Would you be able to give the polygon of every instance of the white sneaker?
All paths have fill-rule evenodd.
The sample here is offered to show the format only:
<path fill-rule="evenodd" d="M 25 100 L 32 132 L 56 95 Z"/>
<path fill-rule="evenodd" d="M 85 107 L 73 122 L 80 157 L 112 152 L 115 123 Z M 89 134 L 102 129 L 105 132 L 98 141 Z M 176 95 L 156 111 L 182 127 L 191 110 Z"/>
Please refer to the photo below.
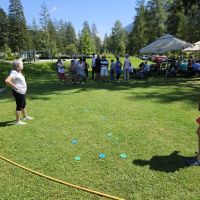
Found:
<path fill-rule="evenodd" d="M 29 116 L 27 116 L 22 119 L 22 120 L 26 121 L 27 120 L 33 120 L 33 118 Z"/>
<path fill-rule="evenodd" d="M 26 123 L 22 121 L 19 121 L 14 124 L 16 125 L 25 125 Z"/>

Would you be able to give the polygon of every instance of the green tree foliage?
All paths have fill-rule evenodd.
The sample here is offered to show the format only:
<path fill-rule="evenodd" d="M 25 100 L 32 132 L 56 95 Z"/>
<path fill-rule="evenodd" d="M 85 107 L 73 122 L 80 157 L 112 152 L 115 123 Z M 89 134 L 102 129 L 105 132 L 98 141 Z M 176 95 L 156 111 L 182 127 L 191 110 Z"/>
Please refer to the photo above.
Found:
<path fill-rule="evenodd" d="M 40 24 L 42 32 L 41 31 L 42 35 L 41 46 L 43 50 L 45 50 L 49 51 L 50 47 L 50 36 L 48 30 L 48 26 L 50 19 L 50 15 L 46 5 L 44 1 L 41 6 L 40 17 Z"/>
<path fill-rule="evenodd" d="M 40 24 L 43 30 L 47 30 L 48 28 L 48 24 L 50 20 L 50 15 L 46 5 L 44 1 L 43 1 L 41 6 L 40 17 Z"/>
<path fill-rule="evenodd" d="M 8 45 L 6 43 L 4 46 L 4 56 L 3 56 L 5 60 L 14 60 L 15 58 L 15 57 L 12 52 Z"/>
<path fill-rule="evenodd" d="M 65 48 L 65 54 L 67 55 L 71 55 L 71 56 L 76 54 L 77 52 L 77 48 L 75 43 L 72 43 L 68 44 Z"/>
<path fill-rule="evenodd" d="M 72 22 L 68 21 L 70 22 L 65 23 L 64 39 L 63 43 L 64 45 L 65 53 L 69 55 L 72 55 L 76 53 L 76 50 L 77 42 L 75 30 L 73 26 Z"/>
<path fill-rule="evenodd" d="M 98 31 L 96 26 L 93 22 L 91 29 L 92 42 L 93 44 L 94 53 L 98 54 L 99 52 L 100 54 L 101 48 L 102 44 L 101 46 L 101 40 L 99 36 L 98 35 Z"/>
<path fill-rule="evenodd" d="M 40 24 L 42 29 L 41 30 L 41 45 L 42 49 L 47 51 L 49 53 L 49 57 L 54 56 L 56 56 L 58 52 L 57 45 L 57 32 L 55 27 L 54 26 L 53 22 L 51 21 L 49 12 L 45 3 L 44 1 L 41 6 L 40 17 Z"/>
<path fill-rule="evenodd" d="M 112 46 L 112 52 L 117 55 L 118 54 L 124 54 L 126 49 L 126 35 L 121 23 L 118 19 L 115 23 L 113 29 L 112 27 L 112 32 L 110 38 L 111 41 L 110 42 Z"/>
<path fill-rule="evenodd" d="M 105 34 L 103 42 L 102 50 L 101 51 L 105 53 L 105 54 L 112 51 L 111 42 L 111 41 L 110 37 L 106 34 Z"/>
<path fill-rule="evenodd" d="M 65 23 L 65 39 L 64 44 L 67 45 L 72 44 L 70 43 L 76 44 L 76 35 L 75 30 L 72 24 L 72 22 L 68 21 L 70 22 Z"/>
<path fill-rule="evenodd" d="M 61 20 L 57 22 L 55 21 L 54 25 L 57 31 L 57 46 L 59 50 L 60 55 L 61 54 L 64 54 L 65 52 L 65 47 L 64 43 L 65 37 L 65 22 L 62 20 Z"/>
<path fill-rule="evenodd" d="M 165 5 L 166 1 L 164 0 L 150 0 L 152 1 L 148 1 L 146 11 L 147 9 L 146 18 L 146 23 L 148 27 L 146 35 L 148 35 L 148 42 L 152 42 L 153 41 L 157 38 L 163 35 L 166 31 L 166 25 L 165 23 L 167 18 L 167 14 L 165 9 Z"/>
<path fill-rule="evenodd" d="M 196 9 L 200 9 L 200 1 L 198 0 L 182 0 L 184 9 L 185 9 L 185 13 L 188 14 L 188 11 L 194 6 L 198 8 Z"/>
<path fill-rule="evenodd" d="M 39 27 L 39 26 L 36 22 L 34 18 L 32 24 L 32 25 L 29 29 L 29 34 L 31 38 L 32 45 L 32 49 L 36 50 L 40 50 L 43 49 L 43 45 L 42 38 L 43 37 L 42 32 Z"/>
<path fill-rule="evenodd" d="M 83 28 L 79 33 L 77 38 L 72 22 L 58 21 L 60 22 L 52 22 L 45 2 L 42 3 L 40 13 L 40 26 L 34 21 L 32 25 L 27 27 L 22 5 L 20 0 L 9 0 L 10 4 L 9 8 L 8 15 L 0 7 L 0 51 L 6 51 L 9 55 L 11 52 L 19 52 L 32 49 L 39 50 L 44 50 L 55 56 L 58 54 L 66 54 L 70 55 L 78 53 L 87 54 L 105 52 L 105 53 L 110 52 L 116 54 L 123 54 L 127 51 L 131 54 L 137 54 L 141 48 L 166 33 L 169 33 L 192 43 L 199 40 L 200 30 L 200 11 L 200 0 L 137 0 L 136 15 L 133 22 L 133 29 L 129 34 L 125 32 L 120 21 L 116 21 L 113 27 L 110 35 L 105 35 L 103 45 L 98 34 L 97 28 L 95 24 L 90 27 L 86 20 L 83 24 Z"/>
<path fill-rule="evenodd" d="M 73 55 L 77 53 L 77 40 L 75 30 L 73 26 L 72 22 L 65 22 L 62 20 L 60 20 L 58 24 L 57 31 L 57 41 L 59 49 L 62 54 Z"/>
<path fill-rule="evenodd" d="M 147 25 L 146 18 L 146 9 L 144 3 L 144 1 L 142 0 L 143 1 L 138 1 L 138 7 L 136 7 L 136 13 L 137 13 L 134 20 L 133 28 L 131 32 L 128 37 L 128 49 L 130 54 L 137 54 L 140 48 L 144 47 L 147 44 L 148 38 L 146 33 L 149 26 Z"/>
<path fill-rule="evenodd" d="M 6 14 L 2 8 L 0 8 L 0 51 L 3 51 L 3 53 L 8 42 L 8 18 Z"/>
<path fill-rule="evenodd" d="M 200 5 L 199 1 L 194 0 L 187 3 L 183 0 L 149 0 L 145 5 L 145 0 L 139 0 L 136 8 L 136 15 L 134 19 L 133 25 L 133 29 L 128 36 L 128 49 L 129 53 L 134 54 L 138 52 L 138 50 L 145 46 L 159 37 L 160 37 L 166 33 L 168 33 L 190 42 L 195 42 L 199 40 L 200 30 L 200 18 L 199 5 Z M 184 11 L 187 7 L 187 12 Z"/>
<path fill-rule="evenodd" d="M 194 43 L 200 40 L 200 15 L 199 6 L 197 5 L 193 5 L 189 11 L 188 12 L 186 20 L 185 33 L 185 39 L 193 43 Z"/>
<path fill-rule="evenodd" d="M 185 8 L 184 1 L 180 0 L 173 0 L 173 1 L 169 7 L 169 11 L 168 9 L 169 15 L 167 21 L 168 32 L 178 37 L 186 40 L 193 43 L 199 40 L 200 30 L 200 15 L 199 8 L 198 4 L 194 2 L 190 4 L 186 4 L 188 5 L 187 10 L 188 8 L 187 12 L 185 12 Z"/>
<path fill-rule="evenodd" d="M 48 22 L 47 28 L 47 32 L 49 37 L 49 46 L 48 46 L 50 54 L 53 56 L 56 56 L 58 53 L 57 45 L 56 43 L 57 33 L 55 28 L 54 25 L 50 19 Z"/>
<path fill-rule="evenodd" d="M 89 25 L 87 21 L 86 20 L 83 24 L 83 27 L 80 34 L 79 35 L 79 43 L 80 53 L 84 54 L 85 55 L 89 55 L 93 53 L 94 52 L 92 40 L 91 31 Z"/>
<path fill-rule="evenodd" d="M 23 50 L 27 50 L 29 42 L 28 39 L 28 35 L 25 17 L 24 16 L 23 8 L 20 0 L 10 0 L 9 11 L 8 10 L 9 28 L 9 45 L 13 52 L 20 52 Z"/>
<path fill-rule="evenodd" d="M 181 0 L 174 0 L 169 7 L 168 11 L 169 13 L 167 21 L 166 20 L 167 25 L 167 29 L 168 33 L 173 34 L 171 35 L 176 35 L 178 37 L 185 39 L 185 35 L 186 21 L 186 17 L 184 11 L 183 5 L 183 1 Z"/>

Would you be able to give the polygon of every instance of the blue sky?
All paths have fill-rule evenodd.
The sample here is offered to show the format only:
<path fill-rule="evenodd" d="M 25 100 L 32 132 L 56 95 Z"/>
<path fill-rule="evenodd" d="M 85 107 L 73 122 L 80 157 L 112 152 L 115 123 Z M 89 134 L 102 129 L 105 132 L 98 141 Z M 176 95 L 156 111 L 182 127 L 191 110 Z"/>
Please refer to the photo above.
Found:
<path fill-rule="evenodd" d="M 100 37 L 103 38 L 105 33 L 110 34 L 112 28 L 116 20 L 120 20 L 123 26 L 125 26 L 133 22 L 133 20 L 135 13 L 136 0 L 45 0 L 45 2 L 50 13 L 52 20 L 56 19 L 57 20 L 63 19 L 65 21 L 70 21 L 72 22 L 77 33 L 82 27 L 83 21 L 87 20 L 91 26 L 93 22 L 96 24 Z M 23 6 L 26 19 L 28 24 L 31 24 L 34 17 L 38 23 L 39 21 L 39 14 L 41 9 L 41 5 L 43 0 L 21 0 Z M 7 13 L 9 5 L 9 0 L 0 0 L 0 5 Z"/>

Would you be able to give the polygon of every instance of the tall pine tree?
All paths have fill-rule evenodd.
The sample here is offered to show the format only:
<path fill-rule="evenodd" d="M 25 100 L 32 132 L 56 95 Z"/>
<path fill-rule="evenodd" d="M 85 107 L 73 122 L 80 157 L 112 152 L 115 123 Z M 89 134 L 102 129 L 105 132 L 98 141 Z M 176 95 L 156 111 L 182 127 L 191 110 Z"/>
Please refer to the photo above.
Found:
<path fill-rule="evenodd" d="M 99 52 L 100 54 L 101 48 L 101 40 L 99 36 L 98 35 L 98 31 L 96 25 L 93 23 L 91 27 L 91 36 L 92 36 L 94 53 L 98 54 Z"/>
<path fill-rule="evenodd" d="M 58 21 L 55 26 L 57 31 L 57 46 L 59 50 L 60 55 L 61 54 L 64 54 L 65 52 L 65 46 L 64 42 L 65 38 L 65 28 L 66 30 L 65 25 L 65 23 L 62 19 Z"/>
<path fill-rule="evenodd" d="M 187 19 L 186 22 L 185 34 L 185 38 L 184 39 L 190 42 L 194 43 L 198 41 L 199 41 L 200 37 L 200 14 L 198 5 L 192 5 L 189 11 L 188 12 L 186 19 Z"/>
<path fill-rule="evenodd" d="M 10 2 L 8 14 L 9 24 L 9 45 L 13 52 L 20 52 L 28 49 L 28 42 L 29 44 L 28 38 L 28 34 L 27 29 L 26 22 L 22 5 L 20 0 L 9 0 Z"/>
<path fill-rule="evenodd" d="M 101 51 L 106 54 L 106 53 L 111 52 L 112 52 L 112 46 L 111 42 L 112 44 L 111 39 L 107 34 L 105 34 L 103 42 L 103 47 L 102 45 Z"/>
<path fill-rule="evenodd" d="M 111 43 L 113 51 L 116 55 L 120 54 L 124 54 L 126 49 L 126 35 L 121 23 L 118 19 L 115 23 L 113 29 L 112 27 L 112 32 L 110 37 L 111 39 Z"/>
<path fill-rule="evenodd" d="M 147 30 L 149 27 L 148 25 L 147 27 L 146 16 L 146 9 L 144 3 L 145 3 L 144 0 L 142 0 L 137 2 L 136 13 L 135 20 L 134 18 L 133 28 L 129 35 L 128 39 L 129 39 L 128 45 L 128 49 L 130 54 L 135 54 L 139 53 L 139 49 L 143 47 L 147 44 L 148 38 L 146 34 Z"/>
<path fill-rule="evenodd" d="M 54 25 L 52 21 L 50 19 L 47 26 L 47 30 L 49 38 L 49 46 L 48 46 L 50 54 L 55 57 L 56 56 L 58 52 L 57 46 L 56 42 L 57 44 L 57 33 Z"/>
<path fill-rule="evenodd" d="M 148 42 L 148 43 L 153 41 L 159 37 L 160 37 L 165 34 L 166 30 L 166 25 L 165 23 L 167 18 L 167 14 L 165 8 L 165 6 L 166 0 L 150 0 L 149 2 L 148 0 L 147 7 L 146 22 L 148 26 L 147 32 Z"/>
<path fill-rule="evenodd" d="M 168 10 L 169 14 L 166 22 L 167 26 L 167 29 L 168 33 L 169 33 L 183 39 L 185 39 L 185 35 L 186 21 L 186 16 L 184 11 L 183 4 L 182 0 L 173 0 L 173 1 L 169 7 Z"/>
<path fill-rule="evenodd" d="M 45 50 L 50 53 L 50 36 L 48 31 L 48 27 L 50 19 L 50 15 L 46 5 L 44 1 L 43 2 L 41 6 L 40 17 L 40 24 L 42 33 L 41 44 L 42 50 Z"/>
<path fill-rule="evenodd" d="M 37 50 L 41 50 L 42 48 L 42 32 L 39 27 L 39 26 L 36 22 L 34 18 L 33 20 L 31 28 L 30 26 L 29 34 L 31 38 L 33 47 L 33 49 Z"/>
<path fill-rule="evenodd" d="M 80 52 L 85 55 L 89 55 L 93 53 L 94 51 L 92 43 L 91 31 L 89 25 L 87 21 L 86 20 L 83 24 L 83 27 L 80 34 L 79 35 L 79 44 Z"/>
<path fill-rule="evenodd" d="M 65 23 L 64 41 L 64 45 L 65 53 L 69 55 L 72 55 L 76 53 L 77 46 L 77 42 L 75 30 L 73 26 L 72 22 L 68 21 L 70 22 Z"/>
<path fill-rule="evenodd" d="M 0 34 L 1 32 L 0 37 L 0 51 L 4 51 L 6 44 L 7 46 L 8 38 L 8 18 L 5 12 L 1 7 L 0 9 Z"/>

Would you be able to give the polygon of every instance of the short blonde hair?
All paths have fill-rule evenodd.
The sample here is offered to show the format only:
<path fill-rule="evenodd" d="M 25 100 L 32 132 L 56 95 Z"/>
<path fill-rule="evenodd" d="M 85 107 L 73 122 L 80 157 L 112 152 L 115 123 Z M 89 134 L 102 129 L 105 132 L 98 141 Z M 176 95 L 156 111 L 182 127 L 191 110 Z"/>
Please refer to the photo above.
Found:
<path fill-rule="evenodd" d="M 23 62 L 20 60 L 15 60 L 13 63 L 13 67 L 12 65 L 13 70 L 17 70 L 20 65 L 23 65 Z"/>

